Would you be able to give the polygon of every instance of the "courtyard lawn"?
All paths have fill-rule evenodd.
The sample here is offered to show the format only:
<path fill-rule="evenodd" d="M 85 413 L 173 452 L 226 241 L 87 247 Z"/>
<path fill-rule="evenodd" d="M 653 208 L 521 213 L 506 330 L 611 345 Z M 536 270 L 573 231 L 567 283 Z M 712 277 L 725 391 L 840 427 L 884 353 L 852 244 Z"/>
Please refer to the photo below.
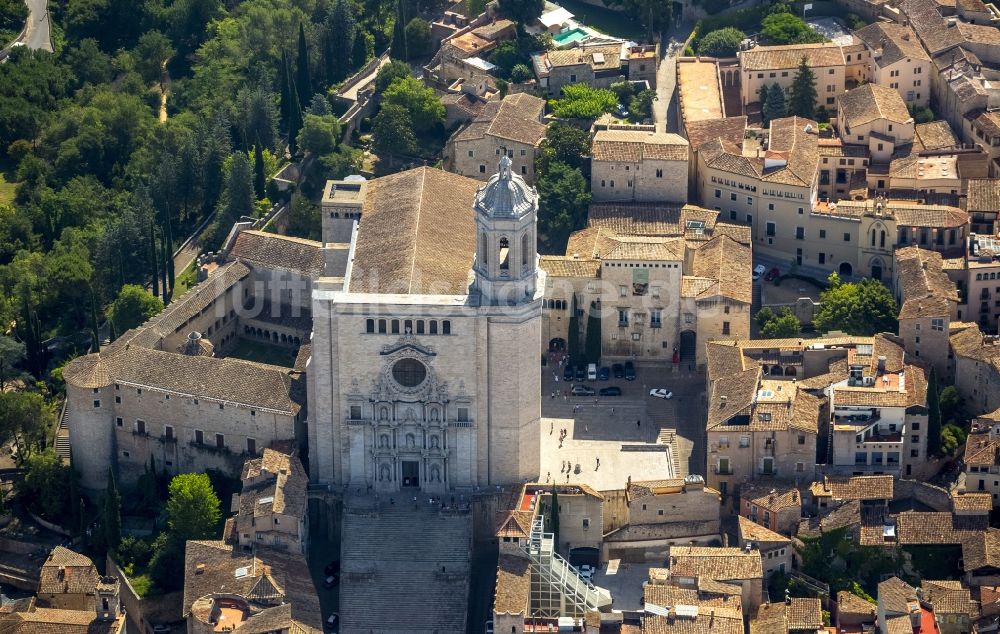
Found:
<path fill-rule="evenodd" d="M 236 345 L 226 356 L 261 363 L 286 367 L 293 367 L 297 351 L 295 349 L 276 346 L 251 340 L 240 339 Z"/>
<path fill-rule="evenodd" d="M 17 183 L 15 179 L 13 167 L 4 162 L 0 162 L 0 204 L 9 204 L 13 202 L 15 195 L 15 191 Z"/>
<path fill-rule="evenodd" d="M 636 41 L 640 43 L 650 41 L 646 29 L 638 22 L 629 18 L 621 11 L 617 11 L 585 3 L 579 0 L 557 0 L 557 3 L 573 14 L 577 21 L 593 29 L 608 35 Z"/>
<path fill-rule="evenodd" d="M 172 300 L 175 301 L 181 297 L 192 287 L 197 284 L 196 260 L 191 262 L 180 275 L 175 278 L 175 284 L 172 297 Z"/>

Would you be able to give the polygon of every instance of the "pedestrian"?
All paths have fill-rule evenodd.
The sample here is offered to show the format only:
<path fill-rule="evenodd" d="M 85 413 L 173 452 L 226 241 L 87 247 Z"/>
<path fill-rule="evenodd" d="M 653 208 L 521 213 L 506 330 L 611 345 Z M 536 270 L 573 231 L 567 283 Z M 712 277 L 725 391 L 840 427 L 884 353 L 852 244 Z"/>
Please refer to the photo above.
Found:
<path fill-rule="evenodd" d="M 546 483 L 548 483 L 551 477 L 551 473 L 549 472 L 547 472 L 546 481 Z"/>
<path fill-rule="evenodd" d="M 637 420 L 637 427 L 641 427 L 641 420 Z"/>
<path fill-rule="evenodd" d="M 554 421 L 550 421 L 550 434 L 551 436 L 554 432 Z"/>
<path fill-rule="evenodd" d="M 567 473 L 567 483 L 568 483 L 570 479 L 570 475 L 568 471 Z"/>
<path fill-rule="evenodd" d="M 600 460 L 598 456 L 596 459 L 596 465 L 595 470 L 598 470 L 600 465 Z"/>
<path fill-rule="evenodd" d="M 555 397 L 555 392 L 553 391 L 554 392 L 550 392 L 550 399 L 554 399 Z"/>
<path fill-rule="evenodd" d="M 615 412 L 615 408 L 613 407 L 611 407 L 611 415 L 614 416 Z"/>

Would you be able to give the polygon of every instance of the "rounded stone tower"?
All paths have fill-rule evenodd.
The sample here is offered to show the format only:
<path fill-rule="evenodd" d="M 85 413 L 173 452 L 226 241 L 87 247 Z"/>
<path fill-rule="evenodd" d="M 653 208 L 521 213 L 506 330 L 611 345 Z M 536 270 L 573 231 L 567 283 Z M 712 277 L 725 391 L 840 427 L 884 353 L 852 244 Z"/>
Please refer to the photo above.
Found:
<path fill-rule="evenodd" d="M 114 451 L 114 422 L 115 414 L 113 380 L 110 370 L 98 352 L 74 359 L 65 366 L 63 376 L 66 383 L 68 424 L 73 467 L 79 474 L 81 487 L 91 491 L 100 491 L 106 487 L 108 468 L 113 465 Z"/>

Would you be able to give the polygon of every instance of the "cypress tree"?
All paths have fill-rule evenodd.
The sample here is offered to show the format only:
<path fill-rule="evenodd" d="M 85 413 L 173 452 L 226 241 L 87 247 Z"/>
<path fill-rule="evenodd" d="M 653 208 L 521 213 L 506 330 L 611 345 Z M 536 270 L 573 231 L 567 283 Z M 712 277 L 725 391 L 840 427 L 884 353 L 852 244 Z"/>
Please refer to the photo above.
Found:
<path fill-rule="evenodd" d="M 928 380 L 926 398 L 928 410 L 928 424 L 927 439 L 928 455 L 939 455 L 941 447 L 941 415 L 937 379 L 935 370 L 932 367 Z"/>
<path fill-rule="evenodd" d="M 286 127 L 289 121 L 290 105 L 290 101 L 289 88 L 290 84 L 288 76 L 288 60 L 286 51 L 282 48 L 281 57 L 281 63 L 279 67 L 280 101 L 279 107 L 280 113 L 280 123 L 282 127 Z"/>
<path fill-rule="evenodd" d="M 368 61 L 367 40 L 363 31 L 360 27 L 356 27 L 353 37 L 353 43 L 351 61 L 353 68 L 360 68 Z"/>
<path fill-rule="evenodd" d="M 259 141 L 255 146 L 254 153 L 254 188 L 257 200 L 262 200 L 266 194 L 266 178 L 264 164 L 264 158 Z"/>
<path fill-rule="evenodd" d="M 585 355 L 587 363 L 599 363 L 601 354 L 601 318 L 598 310 L 592 302 L 588 316 L 587 329 L 585 337 Z"/>
<path fill-rule="evenodd" d="M 290 154 L 294 156 L 298 153 L 297 138 L 303 124 L 300 101 L 294 83 L 289 86 L 289 93 L 291 97 L 290 104 L 288 131 L 288 145 Z"/>
<path fill-rule="evenodd" d="M 151 253 L 152 271 L 152 294 L 154 297 L 159 295 L 159 269 L 158 254 L 156 246 L 154 222 L 151 218 L 149 228 L 149 236 Z"/>
<path fill-rule="evenodd" d="M 169 302 L 169 291 L 167 279 L 167 270 L 172 267 L 172 261 L 170 255 L 167 251 L 166 239 L 166 235 L 161 235 L 161 253 L 163 257 L 163 277 L 161 291 L 161 298 L 165 307 Z"/>
<path fill-rule="evenodd" d="M 768 104 L 767 106 L 769 91 L 769 87 L 765 82 L 760 89 L 759 100 L 762 119 L 762 124 L 766 127 L 769 122 L 767 119 L 765 114 L 768 110 Z"/>
<path fill-rule="evenodd" d="M 91 311 L 90 319 L 91 321 L 92 345 L 92 352 L 100 352 L 100 341 L 98 328 L 97 305 L 96 295 L 93 288 L 93 285 L 90 285 Z"/>
<path fill-rule="evenodd" d="M 769 89 L 767 101 L 767 111 L 762 113 L 764 119 L 769 123 L 773 120 L 782 118 L 786 116 L 786 108 L 784 91 L 776 81 Z"/>
<path fill-rule="evenodd" d="M 298 43 L 298 49 L 297 72 L 296 84 L 298 88 L 298 98 L 300 103 L 307 103 L 312 93 L 309 65 L 308 50 L 303 23 L 300 23 Z"/>
<path fill-rule="evenodd" d="M 173 255 L 174 249 L 172 237 L 172 222 L 168 210 L 165 214 L 165 225 L 166 247 L 165 257 L 166 269 L 166 283 L 169 283 L 169 291 L 171 295 L 175 285 L 175 273 L 173 259 Z"/>
<path fill-rule="evenodd" d="M 557 489 L 555 483 L 553 483 L 551 493 L 550 527 L 553 537 L 553 544 L 557 552 L 559 549 L 559 527 L 558 496 Z"/>
<path fill-rule="evenodd" d="M 106 544 L 109 551 L 115 551 L 119 546 L 121 539 L 121 498 L 117 488 L 112 469 L 108 469 L 108 483 L 104 498 L 103 521 L 103 530 Z"/>
<path fill-rule="evenodd" d="M 393 34 L 390 49 L 391 58 L 405 61 L 407 60 L 407 49 L 405 31 L 406 22 L 404 0 L 397 0 Z"/>

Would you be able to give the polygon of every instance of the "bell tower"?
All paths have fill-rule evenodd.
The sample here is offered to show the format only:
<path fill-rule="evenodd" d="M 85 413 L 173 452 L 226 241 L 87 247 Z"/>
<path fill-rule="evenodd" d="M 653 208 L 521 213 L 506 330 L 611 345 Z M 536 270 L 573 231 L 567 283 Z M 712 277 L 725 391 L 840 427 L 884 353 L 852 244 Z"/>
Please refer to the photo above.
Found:
<path fill-rule="evenodd" d="M 518 305 L 532 302 L 536 289 L 537 265 L 537 192 L 518 175 L 512 173 L 510 160 L 504 150 L 497 172 L 476 193 L 474 207 L 477 232 L 477 248 L 474 268 L 475 284 L 484 305 Z"/>

